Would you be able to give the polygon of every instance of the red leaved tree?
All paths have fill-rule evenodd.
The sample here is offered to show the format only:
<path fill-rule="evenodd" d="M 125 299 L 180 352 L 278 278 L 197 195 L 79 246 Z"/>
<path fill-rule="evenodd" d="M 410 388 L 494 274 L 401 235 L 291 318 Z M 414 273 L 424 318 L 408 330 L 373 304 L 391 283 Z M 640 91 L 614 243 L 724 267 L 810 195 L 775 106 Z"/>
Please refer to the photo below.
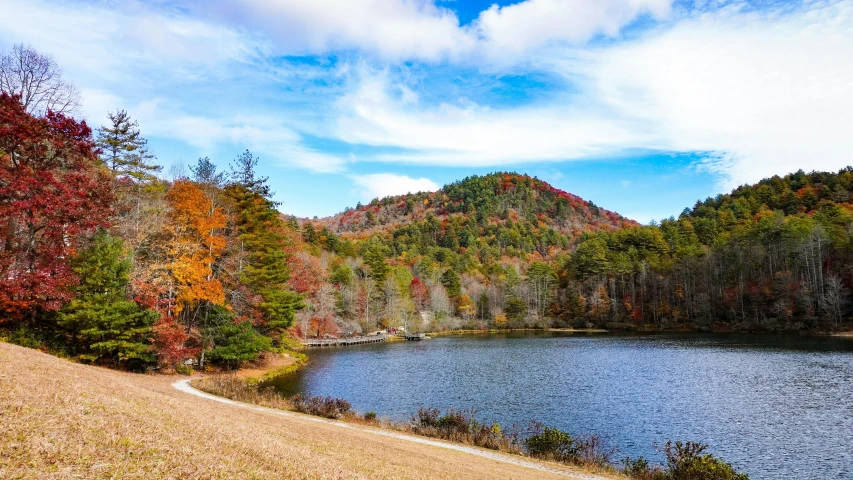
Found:
<path fill-rule="evenodd" d="M 418 278 L 414 278 L 410 284 L 410 291 L 418 311 L 421 312 L 429 310 L 430 304 L 430 295 L 428 286 Z"/>
<path fill-rule="evenodd" d="M 160 318 L 154 323 L 152 330 L 152 337 L 153 349 L 160 365 L 174 367 L 184 360 L 190 358 L 195 358 L 200 352 L 200 347 L 188 347 L 190 337 L 185 327 L 179 324 L 174 317 L 175 307 L 174 300 L 171 295 L 166 295 L 162 288 L 146 283 L 139 282 L 134 285 L 135 296 L 134 300 L 139 304 L 149 309 L 155 310 L 160 314 Z"/>
<path fill-rule="evenodd" d="M 80 240 L 100 226 L 108 226 L 112 197 L 106 173 L 100 169 L 91 130 L 85 123 L 51 112 L 40 118 L 27 113 L 17 97 L 0 92 L 0 314 L 0 319 L 20 320 L 24 318 L 35 319 L 39 311 L 56 311 L 71 297 L 69 288 L 78 282 L 67 262 L 78 247 Z"/>

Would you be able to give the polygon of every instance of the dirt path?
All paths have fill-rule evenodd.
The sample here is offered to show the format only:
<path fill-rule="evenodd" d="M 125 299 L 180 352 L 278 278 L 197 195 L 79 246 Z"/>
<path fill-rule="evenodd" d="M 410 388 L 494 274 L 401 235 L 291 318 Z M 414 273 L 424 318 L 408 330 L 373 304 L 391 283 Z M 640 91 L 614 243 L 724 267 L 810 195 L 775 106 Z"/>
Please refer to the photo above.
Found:
<path fill-rule="evenodd" d="M 342 422 L 315 417 L 239 402 L 205 393 L 191 386 L 192 379 L 183 379 L 172 383 L 173 387 L 181 391 L 195 396 L 241 408 L 244 408 L 259 412 L 291 418 L 295 418 L 334 426 L 342 429 L 357 430 L 368 433 L 415 443 L 457 451 L 496 461 L 550 473 L 577 480 L 608 480 L 607 477 L 592 474 L 569 472 L 542 464 L 484 449 L 446 442 L 379 429 L 349 424 Z"/>

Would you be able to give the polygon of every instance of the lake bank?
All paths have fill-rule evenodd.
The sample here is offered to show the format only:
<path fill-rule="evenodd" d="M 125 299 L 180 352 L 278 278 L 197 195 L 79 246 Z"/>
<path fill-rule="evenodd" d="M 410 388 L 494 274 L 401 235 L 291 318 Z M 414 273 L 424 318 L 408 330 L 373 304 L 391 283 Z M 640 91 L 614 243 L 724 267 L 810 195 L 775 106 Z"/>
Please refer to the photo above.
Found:
<path fill-rule="evenodd" d="M 284 353 L 267 352 L 260 358 L 253 362 L 249 362 L 233 372 L 239 378 L 249 381 L 260 381 L 282 375 L 293 373 L 303 366 L 308 362 L 308 356 L 301 352 L 289 351 Z"/>
<path fill-rule="evenodd" d="M 553 478 L 591 478 L 586 474 L 561 465 L 540 462 L 563 473 L 546 472 L 459 451 L 381 435 L 366 427 L 338 426 L 296 413 L 284 416 L 250 408 L 240 408 L 187 394 L 172 387 L 175 376 L 132 374 L 73 363 L 36 351 L 0 342 L 0 415 L 4 434 L 0 436 L 0 478 L 41 478 L 57 476 L 92 478 L 136 477 L 141 478 L 247 478 L 272 479 L 309 478 L 434 479 Z"/>

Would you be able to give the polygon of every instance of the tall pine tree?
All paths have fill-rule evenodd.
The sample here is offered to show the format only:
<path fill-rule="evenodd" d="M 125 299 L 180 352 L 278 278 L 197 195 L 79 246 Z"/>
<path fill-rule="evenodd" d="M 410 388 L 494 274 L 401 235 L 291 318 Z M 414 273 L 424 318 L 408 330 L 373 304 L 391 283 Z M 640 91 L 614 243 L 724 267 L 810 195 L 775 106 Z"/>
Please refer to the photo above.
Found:
<path fill-rule="evenodd" d="M 245 253 L 245 261 L 241 261 L 238 272 L 240 281 L 262 299 L 257 306 L 263 315 L 263 322 L 259 327 L 266 333 L 271 334 L 286 329 L 292 325 L 296 311 L 303 307 L 302 298 L 287 288 L 286 283 L 289 277 L 287 255 L 284 250 L 287 240 L 284 231 L 286 227 L 276 207 L 276 203 L 271 200 L 272 193 L 269 188 L 266 177 L 257 177 L 254 170 L 258 160 L 247 150 L 232 165 L 231 179 L 225 191 L 235 205 L 241 250 Z"/>
<path fill-rule="evenodd" d="M 97 144 L 102 150 L 101 157 L 114 178 L 128 177 L 139 183 L 146 183 L 156 179 L 155 173 L 161 170 L 161 166 L 150 163 L 156 158 L 147 148 L 147 141 L 140 133 L 137 122 L 124 110 L 119 110 L 114 113 L 107 113 L 111 125 L 102 127 L 98 130 Z"/>
<path fill-rule="evenodd" d="M 126 255 L 122 241 L 102 230 L 96 234 L 91 245 L 72 260 L 72 269 L 80 279 L 80 284 L 74 288 L 75 297 L 57 313 L 57 324 L 66 335 L 73 353 L 83 359 L 95 362 L 107 362 L 124 366 L 133 369 L 138 369 L 154 361 L 150 345 L 151 328 L 158 315 L 152 310 L 142 309 L 134 302 L 127 299 L 127 290 L 130 276 L 131 264 Z"/>

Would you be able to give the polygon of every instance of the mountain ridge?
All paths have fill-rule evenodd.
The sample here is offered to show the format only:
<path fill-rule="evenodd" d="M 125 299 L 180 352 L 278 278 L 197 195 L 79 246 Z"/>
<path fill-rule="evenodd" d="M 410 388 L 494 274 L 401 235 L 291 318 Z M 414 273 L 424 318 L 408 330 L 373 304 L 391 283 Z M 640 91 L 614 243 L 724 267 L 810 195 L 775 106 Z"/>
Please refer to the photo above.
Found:
<path fill-rule="evenodd" d="M 473 175 L 446 185 L 434 192 L 420 192 L 374 199 L 370 203 L 347 209 L 335 215 L 318 219 L 301 219 L 298 223 L 312 231 L 319 230 L 322 237 L 337 237 L 343 240 L 361 241 L 376 235 L 389 236 L 409 247 L 417 243 L 419 252 L 434 246 L 456 250 L 474 247 L 497 247 L 498 255 L 521 256 L 538 251 L 543 257 L 571 247 L 586 233 L 618 230 L 640 224 L 615 212 L 599 207 L 592 202 L 554 187 L 537 177 L 511 172 L 495 172 L 487 175 Z M 309 232 L 307 240 L 311 241 L 313 233 Z M 398 249 L 397 254 L 410 248 Z"/>

